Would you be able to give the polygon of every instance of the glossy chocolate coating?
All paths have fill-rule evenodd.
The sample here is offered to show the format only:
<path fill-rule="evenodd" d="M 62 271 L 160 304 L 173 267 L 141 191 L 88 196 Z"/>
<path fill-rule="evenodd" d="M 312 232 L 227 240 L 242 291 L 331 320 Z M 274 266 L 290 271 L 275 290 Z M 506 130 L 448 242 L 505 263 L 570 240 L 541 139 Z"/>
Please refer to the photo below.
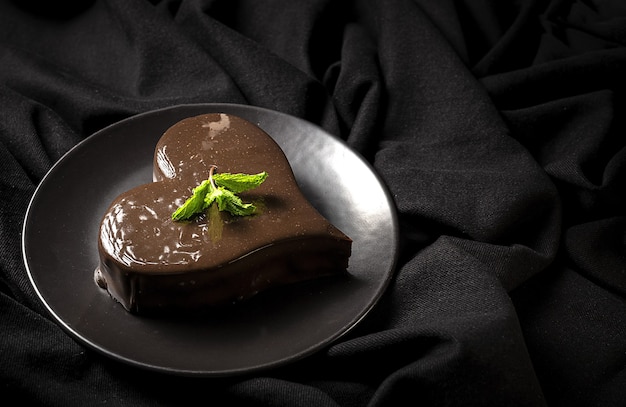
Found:
<path fill-rule="evenodd" d="M 139 313 L 155 313 L 177 309 L 194 309 L 240 301 L 272 287 L 345 272 L 351 249 L 351 240 L 319 214 L 309 203 L 298 188 L 290 166 L 280 147 L 260 128 L 238 117 L 224 114 L 208 114 L 182 120 L 166 131 L 156 146 L 154 158 L 154 182 L 139 186 L 119 196 L 110 206 L 102 220 L 99 241 L 100 265 L 96 273 L 96 281 L 129 311 Z M 248 173 L 268 172 L 268 178 L 259 188 L 240 194 L 242 201 L 256 204 L 259 213 L 252 216 L 238 217 L 216 211 L 185 222 L 172 221 L 170 214 L 192 194 L 192 189 L 208 177 L 211 165 L 217 165 L 217 172 Z"/>

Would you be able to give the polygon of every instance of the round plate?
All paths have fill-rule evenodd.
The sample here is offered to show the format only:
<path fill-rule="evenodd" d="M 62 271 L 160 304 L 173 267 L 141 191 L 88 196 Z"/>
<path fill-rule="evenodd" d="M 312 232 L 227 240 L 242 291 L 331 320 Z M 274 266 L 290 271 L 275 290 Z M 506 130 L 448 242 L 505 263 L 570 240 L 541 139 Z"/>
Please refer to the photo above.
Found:
<path fill-rule="evenodd" d="M 26 214 L 23 233 L 23 255 L 28 275 L 38 295 L 52 315 L 68 333 L 84 344 L 113 358 L 133 365 L 158 371 L 184 375 L 221 376 L 243 373 L 279 366 L 299 359 L 327 346 L 356 325 L 377 302 L 391 278 L 397 257 L 398 245 L 397 219 L 392 201 L 385 187 L 366 161 L 350 149 L 345 143 L 306 121 L 278 112 L 250 106 L 226 104 L 199 104 L 178 106 L 140 114 L 107 127 L 78 144 L 53 166 L 37 188 Z M 354 240 L 348 278 L 325 279 L 266 292 L 248 302 L 219 313 L 192 318 L 147 318 L 130 314 L 94 283 L 93 273 L 98 263 L 97 239 L 100 220 L 108 206 L 119 194 L 137 185 L 152 182 L 152 162 L 155 145 L 165 130 L 183 118 L 211 112 L 221 112 L 236 115 L 256 124 L 272 136 L 285 152 L 302 190 L 310 201 L 325 217 Z"/>

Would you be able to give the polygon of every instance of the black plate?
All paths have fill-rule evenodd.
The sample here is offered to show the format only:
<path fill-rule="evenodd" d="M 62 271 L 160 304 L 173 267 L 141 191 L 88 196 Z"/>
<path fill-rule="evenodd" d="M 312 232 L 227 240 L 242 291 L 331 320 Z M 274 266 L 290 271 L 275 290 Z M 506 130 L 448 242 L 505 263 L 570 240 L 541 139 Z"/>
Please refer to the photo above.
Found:
<path fill-rule="evenodd" d="M 327 346 L 357 324 L 380 298 L 392 275 L 398 248 L 397 221 L 393 203 L 386 189 L 367 162 L 348 148 L 345 143 L 306 121 L 281 113 L 251 106 L 222 104 L 199 104 L 178 106 L 137 115 L 103 129 L 77 145 L 55 164 L 39 185 L 27 211 L 23 233 L 24 260 L 29 277 L 40 298 L 59 324 L 79 341 L 115 359 L 148 369 L 184 375 L 224 376 L 274 367 L 299 359 Z M 99 223 L 106 209 L 116 196 L 132 187 L 152 181 L 152 159 L 156 142 L 167 128 L 183 118 L 210 112 L 223 112 L 239 116 L 257 124 L 272 136 L 284 150 L 304 193 L 319 211 L 354 240 L 348 278 L 323 280 L 266 293 L 248 303 L 219 314 L 184 320 L 144 318 L 129 314 L 93 282 L 93 273 L 98 261 L 97 242 Z"/>

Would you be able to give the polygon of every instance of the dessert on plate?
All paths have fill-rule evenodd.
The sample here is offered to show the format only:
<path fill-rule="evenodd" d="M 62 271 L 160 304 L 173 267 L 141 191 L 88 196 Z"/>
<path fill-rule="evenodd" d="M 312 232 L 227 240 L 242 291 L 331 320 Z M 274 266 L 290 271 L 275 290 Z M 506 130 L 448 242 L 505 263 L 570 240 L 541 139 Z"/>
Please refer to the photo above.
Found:
<path fill-rule="evenodd" d="M 184 119 L 170 127 L 159 140 L 155 148 L 152 183 L 141 185 L 123 193 L 112 202 L 101 220 L 98 244 L 100 262 L 95 272 L 95 281 L 128 311 L 139 314 L 156 314 L 179 310 L 198 310 L 240 302 L 268 289 L 328 276 L 345 274 L 351 252 L 352 240 L 322 216 L 307 200 L 299 189 L 288 161 L 277 143 L 259 127 L 239 117 L 222 113 L 211 113 Z"/>

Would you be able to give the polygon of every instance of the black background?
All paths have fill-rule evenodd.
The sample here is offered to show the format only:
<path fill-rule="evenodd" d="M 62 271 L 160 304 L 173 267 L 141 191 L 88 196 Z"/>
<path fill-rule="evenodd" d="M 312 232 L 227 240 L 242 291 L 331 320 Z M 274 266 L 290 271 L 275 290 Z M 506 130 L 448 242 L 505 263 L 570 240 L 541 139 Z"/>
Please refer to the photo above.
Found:
<path fill-rule="evenodd" d="M 626 202 L 622 192 L 626 189 L 626 5 L 623 1 L 367 0 L 43 1 L 4 1 L 0 2 L 0 376 L 1 395 L 36 405 L 98 405 L 171 406 L 183 404 L 277 406 L 394 406 L 398 405 L 569 406 L 622 406 L 626 397 Z M 133 368 L 108 359 L 78 344 L 52 321 L 29 283 L 21 255 L 21 229 L 29 200 L 46 171 L 72 146 L 107 125 L 138 113 L 183 103 L 219 103 L 256 105 L 304 118 L 343 139 L 373 165 L 387 185 L 396 203 L 401 227 L 401 252 L 395 278 L 379 305 L 352 333 L 312 357 L 279 369 L 235 378 L 205 379 L 174 377 Z"/>

